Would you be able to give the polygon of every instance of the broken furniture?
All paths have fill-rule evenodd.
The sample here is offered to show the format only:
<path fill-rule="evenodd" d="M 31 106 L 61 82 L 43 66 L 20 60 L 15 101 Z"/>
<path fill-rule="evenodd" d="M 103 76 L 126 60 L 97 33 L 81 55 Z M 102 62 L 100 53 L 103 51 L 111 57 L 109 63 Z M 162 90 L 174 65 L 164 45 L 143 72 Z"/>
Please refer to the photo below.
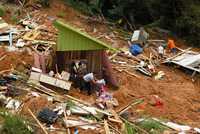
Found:
<path fill-rule="evenodd" d="M 133 43 L 139 44 L 142 45 L 146 43 L 148 38 L 149 38 L 149 34 L 142 28 L 139 30 L 135 30 L 132 36 L 131 41 Z"/>

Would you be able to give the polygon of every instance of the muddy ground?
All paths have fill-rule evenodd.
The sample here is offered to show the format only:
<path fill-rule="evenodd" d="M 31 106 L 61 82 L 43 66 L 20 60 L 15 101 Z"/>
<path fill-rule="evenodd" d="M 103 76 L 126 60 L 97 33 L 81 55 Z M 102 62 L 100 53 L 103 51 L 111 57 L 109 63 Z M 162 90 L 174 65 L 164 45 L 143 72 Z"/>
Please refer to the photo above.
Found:
<path fill-rule="evenodd" d="M 166 75 L 163 80 L 155 80 L 149 77 L 143 75 L 139 73 L 136 73 L 142 78 L 138 78 L 119 72 L 115 71 L 116 76 L 121 87 L 117 90 L 110 89 L 109 91 L 112 92 L 119 102 L 119 107 L 115 108 L 118 109 L 125 106 L 130 102 L 135 99 L 143 97 L 147 98 L 151 95 L 158 95 L 162 99 L 163 103 L 163 107 L 158 107 L 152 106 L 148 104 L 148 98 L 140 107 L 136 106 L 131 109 L 132 112 L 138 111 L 140 115 L 156 117 L 171 120 L 171 121 L 196 127 L 200 127 L 200 87 L 199 80 L 193 81 L 191 78 L 191 74 L 186 71 L 176 67 L 168 65 L 161 65 L 158 69 L 164 71 Z M 51 2 L 51 8 L 44 9 L 40 9 L 39 12 L 41 14 L 46 14 L 49 16 L 63 19 L 69 23 L 74 25 L 79 28 L 83 29 L 95 37 L 99 36 L 106 33 L 109 34 L 111 30 L 104 24 L 96 23 L 90 23 L 89 21 L 79 17 L 80 13 L 68 6 L 64 5 L 62 1 L 57 0 Z M 32 64 L 32 59 L 30 55 L 19 52 L 6 52 L 7 56 L 4 60 L 0 61 L 0 71 L 2 70 L 9 69 L 13 64 L 14 66 L 24 61 Z M 95 102 L 95 96 L 88 96 L 84 94 L 80 94 L 77 89 L 72 89 L 69 94 L 84 100 L 88 102 Z M 127 47 L 127 42 L 118 38 L 115 38 L 114 42 L 104 38 L 101 40 L 105 41 L 115 47 Z M 178 46 L 186 49 L 186 46 L 180 43 Z M 5 52 L 2 48 L 0 54 Z M 64 17 L 59 15 L 64 12 Z M 8 22 L 10 21 L 8 17 L 5 18 Z M 94 33 L 94 27 L 98 31 Z M 51 23 L 48 27 L 52 27 Z"/>

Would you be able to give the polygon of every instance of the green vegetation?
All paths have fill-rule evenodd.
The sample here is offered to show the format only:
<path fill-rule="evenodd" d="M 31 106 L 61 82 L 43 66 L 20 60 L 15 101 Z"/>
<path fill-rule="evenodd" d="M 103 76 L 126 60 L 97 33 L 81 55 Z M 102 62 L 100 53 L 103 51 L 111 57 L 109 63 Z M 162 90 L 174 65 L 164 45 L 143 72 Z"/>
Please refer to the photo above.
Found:
<path fill-rule="evenodd" d="M 83 1 L 69 0 L 65 0 L 65 2 L 77 9 L 80 10 L 80 11 L 90 15 L 96 14 L 100 14 L 101 12 L 101 0 L 96 0 L 89 2 Z"/>
<path fill-rule="evenodd" d="M 97 15 L 97 14 L 101 15 L 103 14 L 108 20 L 116 22 L 121 26 L 128 30 L 131 30 L 136 27 L 144 26 L 148 25 L 149 26 L 157 26 L 166 29 L 170 30 L 175 33 L 179 36 L 184 38 L 192 44 L 199 45 L 200 37 L 200 0 L 167 0 L 169 1 L 163 0 L 64 0 L 69 4 L 82 11 L 91 15 Z"/>
<path fill-rule="evenodd" d="M 128 122 L 125 122 L 125 134 L 137 134 L 138 133 L 137 129 Z"/>
<path fill-rule="evenodd" d="M 12 22 L 16 24 L 19 22 L 18 16 L 17 15 L 13 15 L 11 18 Z"/>
<path fill-rule="evenodd" d="M 74 102 L 72 100 L 67 100 L 66 103 L 67 110 L 68 109 L 72 108 L 76 106 Z"/>
<path fill-rule="evenodd" d="M 5 12 L 5 11 L 4 7 L 0 6 L 0 17 L 4 16 Z"/>
<path fill-rule="evenodd" d="M 21 117 L 16 115 L 12 115 L 9 113 L 5 112 L 1 112 L 0 116 L 2 117 L 4 121 L 2 126 L 0 130 L 0 133 L 3 134 L 33 134 L 33 132 L 31 128 L 27 125 L 25 124 L 27 124 L 25 120 Z"/>
<path fill-rule="evenodd" d="M 158 134 L 163 133 L 164 130 L 166 130 L 166 127 L 165 127 L 161 124 L 158 122 L 154 120 L 149 118 L 150 119 L 145 119 L 139 123 L 138 122 L 138 126 L 139 126 L 151 134 Z"/>
<path fill-rule="evenodd" d="M 49 0 L 37 0 L 43 5 L 41 6 L 48 7 L 50 6 Z"/>
<path fill-rule="evenodd" d="M 64 18 L 65 17 L 65 13 L 64 12 L 60 12 L 56 15 L 59 17 Z"/>

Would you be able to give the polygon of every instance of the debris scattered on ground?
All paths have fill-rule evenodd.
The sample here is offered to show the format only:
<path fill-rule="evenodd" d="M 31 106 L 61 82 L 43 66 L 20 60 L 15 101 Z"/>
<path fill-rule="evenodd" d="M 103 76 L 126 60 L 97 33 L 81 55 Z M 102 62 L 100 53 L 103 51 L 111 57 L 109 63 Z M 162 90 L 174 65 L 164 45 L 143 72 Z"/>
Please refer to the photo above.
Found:
<path fill-rule="evenodd" d="M 21 58 L 18 66 L 9 65 L 8 69 L 4 70 L 0 72 L 0 103 L 1 107 L 12 112 L 14 114 L 20 114 L 35 120 L 31 121 L 33 126 L 42 130 L 46 134 L 53 132 L 56 133 L 60 131 L 77 133 L 83 130 L 90 130 L 108 134 L 115 133 L 119 134 L 125 132 L 128 134 L 139 133 L 166 133 L 171 132 L 180 133 L 195 132 L 200 133 L 200 129 L 191 127 L 186 125 L 180 125 L 173 122 L 167 122 L 160 119 L 152 118 L 141 118 L 136 114 L 146 110 L 149 106 L 155 108 L 164 108 L 166 101 L 156 91 L 147 96 L 138 97 L 137 95 L 129 95 L 132 97 L 130 102 L 123 98 L 127 105 L 121 108 L 121 100 L 118 100 L 118 96 L 113 95 L 108 84 L 108 80 L 105 76 L 110 77 L 110 73 L 104 76 L 101 74 L 110 69 L 110 67 L 104 68 L 101 62 L 98 67 L 92 65 L 98 65 L 89 63 L 93 69 L 98 68 L 102 69 L 102 73 L 94 71 L 94 75 L 90 76 L 88 81 L 83 81 L 84 71 L 84 67 L 88 64 L 85 57 L 78 53 L 74 56 L 80 57 L 85 59 L 74 60 L 73 67 L 68 67 L 68 61 L 60 60 L 64 66 L 63 71 L 58 65 L 54 65 L 55 52 L 57 32 L 53 26 L 54 17 L 42 14 L 37 10 L 27 14 L 25 18 L 21 19 L 19 24 L 11 26 L 0 17 L 0 44 L 7 49 L 16 52 L 24 52 L 19 57 L 23 58 L 25 52 L 33 58 L 32 64 L 24 62 Z M 199 54 L 188 49 L 183 50 L 179 48 L 172 52 L 172 49 L 167 48 L 167 42 L 163 40 L 150 40 L 151 34 L 147 33 L 144 29 L 134 31 L 132 38 L 128 40 L 130 47 L 124 48 L 120 48 L 119 51 L 112 51 L 108 50 L 109 59 L 112 63 L 112 68 L 116 70 L 122 75 L 124 73 L 135 78 L 139 81 L 146 77 L 152 81 L 161 82 L 168 76 L 166 70 L 162 71 L 160 67 L 162 63 L 173 63 L 187 68 L 195 72 L 199 72 Z M 80 96 L 72 96 L 67 93 L 73 90 L 78 94 L 84 95 L 84 88 L 91 88 L 96 92 L 87 98 L 95 98 L 93 102 L 89 100 L 83 101 Z M 113 32 L 109 34 L 102 34 L 99 38 L 104 37 L 114 43 L 117 35 Z M 5 60 L 9 55 L 5 53 L 1 53 L 0 62 Z M 99 32 L 95 27 L 92 32 L 96 34 Z M 100 74 L 100 76 L 96 76 L 95 72 Z M 92 38 L 91 41 L 99 42 Z M 93 59 L 98 57 L 91 56 Z M 17 59 L 12 58 L 13 62 Z M 134 82 L 132 87 L 134 89 Z M 79 93 L 78 87 L 81 91 Z M 75 59 L 73 56 L 71 59 Z M 93 72 L 88 73 L 93 74 Z"/>

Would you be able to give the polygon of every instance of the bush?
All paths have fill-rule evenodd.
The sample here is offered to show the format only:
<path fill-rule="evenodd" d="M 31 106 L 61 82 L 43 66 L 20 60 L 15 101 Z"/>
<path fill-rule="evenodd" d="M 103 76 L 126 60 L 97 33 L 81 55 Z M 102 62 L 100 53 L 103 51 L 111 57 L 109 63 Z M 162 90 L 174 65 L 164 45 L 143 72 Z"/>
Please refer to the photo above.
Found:
<path fill-rule="evenodd" d="M 1 130 L 0 128 L 0 133 L 3 134 L 33 134 L 33 131 L 28 127 L 29 126 L 25 124 L 25 120 L 21 117 L 20 116 L 12 115 L 9 113 L 5 112 L 1 112 L 1 118 L 2 116 L 4 120 Z"/>
<path fill-rule="evenodd" d="M 0 6 L 0 17 L 4 16 L 5 12 L 5 11 L 4 7 Z"/>
<path fill-rule="evenodd" d="M 41 6 L 48 7 L 50 6 L 49 0 L 39 0 L 39 2 L 43 5 Z"/>
<path fill-rule="evenodd" d="M 184 38 L 195 45 L 199 45 L 200 37 L 200 1 L 198 0 L 160 0 L 65 0 L 71 5 L 84 12 L 94 15 L 101 13 L 108 19 L 116 22 L 120 22 L 120 25 L 129 30 L 131 29 L 130 25 L 138 27 L 150 24 L 152 24 L 148 26 L 154 26 L 156 25 L 162 28 L 170 30 L 175 33 Z"/>

